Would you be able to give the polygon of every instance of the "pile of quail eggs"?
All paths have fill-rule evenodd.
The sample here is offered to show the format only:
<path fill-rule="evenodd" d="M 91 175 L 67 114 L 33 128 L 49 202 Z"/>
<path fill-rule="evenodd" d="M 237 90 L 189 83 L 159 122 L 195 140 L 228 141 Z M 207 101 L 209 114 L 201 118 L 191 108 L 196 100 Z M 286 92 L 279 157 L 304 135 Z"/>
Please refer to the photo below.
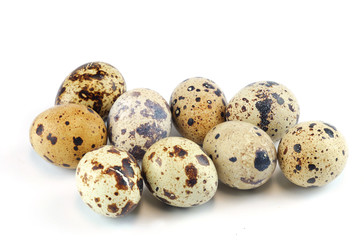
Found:
<path fill-rule="evenodd" d="M 132 211 L 141 199 L 144 184 L 155 197 L 166 204 L 178 207 L 190 207 L 200 205 L 208 201 L 215 195 L 219 182 L 236 189 L 244 190 L 257 188 L 268 181 L 276 168 L 277 162 L 286 178 L 293 183 L 302 187 L 322 186 L 332 181 L 343 171 L 348 155 L 347 145 L 342 135 L 334 126 L 320 121 L 298 122 L 300 111 L 297 100 L 291 91 L 281 84 L 270 81 L 256 82 L 243 87 L 228 103 L 221 88 L 211 80 L 201 77 L 188 79 L 180 83 L 173 91 L 169 103 L 156 91 L 144 88 L 126 91 L 125 79 L 116 68 L 103 62 L 92 62 L 78 67 L 62 83 L 56 96 L 55 106 L 39 114 L 32 123 L 30 130 L 30 141 L 33 148 L 39 155 L 52 164 L 65 168 L 75 169 L 77 187 L 83 201 L 97 213 L 111 217 L 123 216 Z M 170 137 L 172 122 L 182 137 Z M 279 141 L 278 152 L 273 143 Z"/>

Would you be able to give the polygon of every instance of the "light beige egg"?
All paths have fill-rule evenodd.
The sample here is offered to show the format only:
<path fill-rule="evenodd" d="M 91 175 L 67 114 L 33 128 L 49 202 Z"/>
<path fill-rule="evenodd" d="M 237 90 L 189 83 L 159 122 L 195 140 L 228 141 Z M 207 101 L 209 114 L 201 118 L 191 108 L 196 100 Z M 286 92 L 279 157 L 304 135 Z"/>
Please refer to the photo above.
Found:
<path fill-rule="evenodd" d="M 81 160 L 76 171 L 76 185 L 82 199 L 91 209 L 100 214 L 109 217 L 114 217 L 123 216 L 131 212 L 138 204 L 141 198 L 143 187 L 143 182 L 140 169 L 136 161 L 132 155 L 113 146 L 107 145 L 86 154 Z"/>
<path fill-rule="evenodd" d="M 81 158 L 88 152 L 106 144 L 107 140 L 107 134 L 106 127 L 102 118 L 92 109 L 82 105 L 72 104 L 65 104 L 50 108 L 38 115 L 32 123 L 29 134 L 31 144 L 36 152 L 42 157 L 48 161 L 60 167 L 75 169 Z"/>
<path fill-rule="evenodd" d="M 281 84 L 270 81 L 261 81 L 250 84 L 239 91 L 230 101 L 226 109 L 226 120 L 228 121 L 237 120 L 251 123 L 261 128 L 275 141 L 280 140 L 286 132 L 298 122 L 300 111 L 298 103 L 292 92 L 287 88 Z"/>
<path fill-rule="evenodd" d="M 188 79 L 179 84 L 174 90 L 171 96 L 170 101 L 173 122 L 176 128 L 182 136 L 191 140 L 198 144 L 202 144 L 204 137 L 211 128 L 220 123 L 225 121 L 226 98 L 216 83 L 208 79 L 199 77 Z"/>
<path fill-rule="evenodd" d="M 216 167 L 218 175 L 220 181 L 231 187 L 239 189 L 251 189 L 259 187 L 268 181 L 274 172 L 277 162 L 277 157 L 274 144 L 270 137 L 261 129 L 249 123 L 238 121 L 229 121 L 217 125 L 208 132 L 203 143 L 203 148 L 213 161 Z"/>
<path fill-rule="evenodd" d="M 115 146 L 130 153 L 138 160 L 142 159 L 146 151 L 152 144 L 161 139 L 169 136 L 172 124 L 171 115 L 168 103 L 165 100 L 160 94 L 153 90 L 144 88 L 139 88 L 128 91 L 119 97 L 111 109 L 108 118 L 108 132 L 110 143 Z"/>
<path fill-rule="evenodd" d="M 118 97 L 126 91 L 126 85 L 123 77 L 117 69 L 109 64 L 102 62 L 91 62 L 81 66 L 76 69 L 68 76 L 66 78 L 60 87 L 56 97 L 55 104 L 57 105 L 71 103 L 81 104 L 89 107 L 96 111 L 103 119 L 106 119 L 110 109 Z"/>
<path fill-rule="evenodd" d="M 290 129 L 288 133 L 283 137 L 279 145 L 278 152 L 278 159 L 280 168 L 289 181 L 297 185 L 303 187 L 322 186 L 327 184 L 334 180 L 344 169 L 348 155 L 348 149 L 343 135 L 332 125 L 319 121 L 311 121 L 301 123 Z"/>
<path fill-rule="evenodd" d="M 157 142 L 150 147 L 144 156 L 142 164 L 142 174 L 147 187 L 153 195 L 161 201 L 167 204 L 178 207 L 188 207 L 200 205 L 209 201 L 216 193 L 218 182 L 217 173 L 214 165 L 212 161 L 202 150 L 197 144 L 187 139 L 179 137 L 168 137 Z"/>

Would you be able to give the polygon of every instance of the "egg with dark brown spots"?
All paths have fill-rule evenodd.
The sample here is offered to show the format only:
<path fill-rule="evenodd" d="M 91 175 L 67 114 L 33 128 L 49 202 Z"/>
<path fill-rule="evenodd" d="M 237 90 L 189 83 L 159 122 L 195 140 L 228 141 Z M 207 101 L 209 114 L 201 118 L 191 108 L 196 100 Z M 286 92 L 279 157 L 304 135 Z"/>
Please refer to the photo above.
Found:
<path fill-rule="evenodd" d="M 286 87 L 281 84 L 271 81 L 261 81 L 250 84 L 239 91 L 230 101 L 226 109 L 226 121 L 236 120 L 248 122 L 257 126 L 264 130 L 274 141 L 280 140 L 286 132 L 298 122 L 300 111 L 297 100 L 291 91 Z"/>
<path fill-rule="evenodd" d="M 109 64 L 102 62 L 90 62 L 79 67 L 72 72 L 64 81 L 60 87 L 56 97 L 55 104 L 57 105 L 71 103 L 81 104 L 90 107 L 100 115 L 104 120 L 107 117 L 110 109 L 118 97 L 126 91 L 126 85 L 123 77 L 117 69 Z"/>
<path fill-rule="evenodd" d="M 140 169 L 134 157 L 127 152 L 119 149 L 113 146 L 107 145 L 86 154 L 81 160 L 76 171 L 76 185 L 83 201 L 94 211 L 102 215 L 109 217 L 114 217 L 123 216 L 133 211 L 140 201 L 143 189 L 143 182 Z"/>
<path fill-rule="evenodd" d="M 138 160 L 142 159 L 146 151 L 152 144 L 161 139 L 169 136 L 172 122 L 171 115 L 168 103 L 165 100 L 160 94 L 153 90 L 144 88 L 139 88 L 128 91 L 119 97 L 111 109 L 108 118 L 108 130 L 110 143 L 115 146 L 130 153 Z"/>
<path fill-rule="evenodd" d="M 197 144 L 190 140 L 180 137 L 168 137 L 157 142 L 150 147 L 144 156 L 142 163 L 142 174 L 147 187 L 154 196 L 161 201 L 169 205 L 179 207 L 190 207 L 200 205 L 209 201 L 215 194 L 217 189 L 218 181 L 217 173 L 214 165 L 212 161 L 202 150 Z"/>
<path fill-rule="evenodd" d="M 211 128 L 220 123 L 225 121 L 226 99 L 223 93 L 216 83 L 208 79 L 200 77 L 188 79 L 179 84 L 174 90 L 171 96 L 170 101 L 173 122 L 176 128 L 182 136 L 191 140 L 198 144 L 202 144 L 204 137 Z"/>
<path fill-rule="evenodd" d="M 80 160 L 86 153 L 107 143 L 107 134 L 106 127 L 102 118 L 92 109 L 82 105 L 72 104 L 66 104 L 50 108 L 38 115 L 33 122 L 30 129 L 30 142 L 34 149 L 38 154 L 49 162 L 58 166 L 66 168 L 75 169 Z"/>
<path fill-rule="evenodd" d="M 256 126 L 249 123 L 238 121 L 227 121 L 216 126 L 209 131 L 204 140 L 203 145 L 203 149 L 212 159 L 216 167 L 218 175 L 220 181 L 231 187 L 239 189 L 251 189 L 259 187 L 268 181 L 271 177 L 276 167 L 277 161 L 277 156 L 274 144 L 269 135 Z"/>
<path fill-rule="evenodd" d="M 282 139 L 278 148 L 278 157 L 279 165 L 286 178 L 296 185 L 304 187 L 323 186 L 334 180 L 344 169 L 348 156 L 348 148 L 342 134 L 332 125 L 319 121 L 310 121 L 301 123 L 290 129 L 286 135 Z"/>

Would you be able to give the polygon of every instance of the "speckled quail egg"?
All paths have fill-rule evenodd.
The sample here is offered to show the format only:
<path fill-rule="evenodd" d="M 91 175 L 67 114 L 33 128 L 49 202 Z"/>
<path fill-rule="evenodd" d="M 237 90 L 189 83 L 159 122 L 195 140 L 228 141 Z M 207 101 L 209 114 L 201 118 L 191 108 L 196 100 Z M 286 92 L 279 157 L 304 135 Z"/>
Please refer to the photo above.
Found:
<path fill-rule="evenodd" d="M 72 72 L 64 81 L 60 87 L 56 97 L 55 104 L 58 105 L 68 103 L 72 103 L 81 104 L 89 107 L 96 111 L 105 120 L 109 111 L 113 104 L 120 95 L 126 91 L 126 85 L 123 77 L 117 69 L 109 64 L 101 62 L 90 62 L 79 67 Z"/>
<path fill-rule="evenodd" d="M 256 82 L 249 85 L 240 90 L 230 101 L 226 109 L 226 121 L 237 120 L 251 123 L 263 129 L 275 141 L 280 140 L 285 133 L 298 122 L 300 112 L 298 103 L 292 92 L 284 86 L 275 82 L 269 81 L 259 81 L 261 82 Z"/>
<path fill-rule="evenodd" d="M 81 158 L 88 152 L 106 144 L 107 138 L 106 127 L 102 118 L 93 110 L 83 105 L 71 104 L 66 104 L 53 107 L 43 112 L 36 117 L 31 126 L 30 131 L 30 142 L 36 152 L 42 157 L 55 165 L 67 168 L 75 169 Z"/>
<path fill-rule="evenodd" d="M 197 144 L 190 140 L 180 137 L 168 137 L 157 142 L 150 147 L 144 156 L 142 163 L 142 174 L 147 187 L 154 196 L 161 201 L 167 204 L 178 207 L 188 207 L 195 206 L 208 202 L 215 194 L 217 189 L 218 181 L 217 173 L 214 165 L 212 161 L 202 150 Z"/>
<path fill-rule="evenodd" d="M 276 150 L 273 142 L 269 136 L 261 129 L 249 123 L 238 121 L 229 121 L 217 125 L 208 132 L 203 143 L 203 148 L 213 161 L 216 167 L 218 175 L 220 181 L 231 187 L 239 189 L 251 189 L 259 187 L 268 181 L 274 172 L 277 162 Z"/>
<path fill-rule="evenodd" d="M 99 214 L 110 217 L 124 216 L 133 210 L 137 205 L 141 198 L 143 187 L 143 182 L 140 169 L 136 161 L 132 155 L 113 146 L 107 145 L 86 154 L 81 160 L 76 171 L 76 180 L 77 188 L 83 201 L 92 209 Z"/>
<path fill-rule="evenodd" d="M 204 137 L 211 128 L 220 123 L 225 121 L 226 99 L 223 93 L 217 85 L 212 81 L 208 79 L 200 77 L 188 79 L 179 84 L 174 90 L 171 96 L 170 101 L 173 122 L 176 128 L 182 136 L 191 140 L 198 144 L 202 144 Z"/>
<path fill-rule="evenodd" d="M 282 139 L 278 148 L 278 159 L 280 168 L 289 181 L 301 187 L 322 186 L 334 180 L 343 170 L 347 160 L 348 154 L 348 149 L 343 135 L 332 125 L 319 121 L 309 121 L 300 123 L 289 130 L 287 134 Z"/>
<path fill-rule="evenodd" d="M 169 105 L 161 95 L 155 91 L 143 88 L 140 88 L 128 91 L 119 97 L 112 107 L 109 114 L 108 121 L 108 133 L 111 144 L 129 152 L 138 160 L 142 159 L 146 151 L 152 144 L 161 139 L 169 136 L 172 123 Z"/>

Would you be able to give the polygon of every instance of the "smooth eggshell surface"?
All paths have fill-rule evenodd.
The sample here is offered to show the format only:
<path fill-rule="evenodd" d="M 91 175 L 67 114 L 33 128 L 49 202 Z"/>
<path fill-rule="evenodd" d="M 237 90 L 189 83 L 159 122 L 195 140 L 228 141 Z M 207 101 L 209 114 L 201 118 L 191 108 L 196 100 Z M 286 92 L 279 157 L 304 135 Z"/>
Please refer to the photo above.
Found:
<path fill-rule="evenodd" d="M 270 137 L 261 129 L 249 123 L 238 121 L 229 121 L 220 124 L 211 129 L 206 136 L 203 143 L 203 148 L 213 161 L 216 167 L 220 181 L 232 187 L 240 189 L 251 189 L 259 187 L 269 180 L 275 169 L 277 162 L 277 157 L 274 144 Z"/>
<path fill-rule="evenodd" d="M 148 149 L 143 159 L 142 166 L 142 174 L 147 187 L 154 196 L 163 202 L 170 205 L 180 207 L 187 207 L 196 206 L 207 202 L 215 195 L 218 183 L 217 173 L 214 165 L 212 161 L 202 150 L 197 144 L 187 139 L 179 137 L 168 137 L 157 142 Z"/>
<path fill-rule="evenodd" d="M 76 171 L 76 185 L 83 201 L 92 209 L 99 214 L 110 217 L 124 216 L 133 210 L 137 205 L 141 198 L 143 187 L 143 181 L 141 175 L 140 169 L 135 159 L 128 153 L 109 145 L 107 145 L 86 154 L 81 160 Z"/>
<path fill-rule="evenodd" d="M 263 81 L 250 84 L 238 92 L 230 101 L 226 109 L 226 121 L 237 120 L 252 123 L 265 131 L 271 137 L 273 141 L 277 141 L 281 139 L 286 132 L 298 122 L 300 112 L 298 103 L 292 92 L 284 86 L 275 82 L 269 81 Z"/>
<path fill-rule="evenodd" d="M 86 153 L 107 143 L 107 133 L 105 124 L 101 117 L 92 109 L 82 105 L 72 104 L 66 104 L 53 107 L 39 114 L 34 120 L 30 129 L 30 141 L 34 149 L 41 157 L 54 164 L 61 167 L 75 169 L 80 160 Z"/>
<path fill-rule="evenodd" d="M 108 129 L 109 139 L 112 145 L 116 146 L 121 149 L 129 152 L 138 160 L 142 159 L 146 151 L 152 144 L 161 139 L 169 136 L 171 128 L 171 115 L 168 103 L 165 100 L 160 94 L 152 90 L 143 88 L 128 91 L 119 97 L 111 109 L 108 118 Z"/>
<path fill-rule="evenodd" d="M 92 62 L 83 65 L 74 70 L 64 81 L 60 87 L 56 97 L 56 105 L 71 103 L 81 104 L 89 107 L 96 111 L 103 119 L 106 119 L 110 109 L 119 96 L 126 91 L 126 85 L 123 77 L 117 69 L 109 64 L 101 62 Z"/>
<path fill-rule="evenodd" d="M 182 136 L 191 140 L 198 144 L 202 144 L 204 137 L 211 128 L 220 123 L 225 121 L 226 98 L 215 82 L 205 78 L 197 77 L 188 79 L 179 84 L 174 90 L 171 96 L 170 101 L 173 121 L 177 129 Z"/>
<path fill-rule="evenodd" d="M 278 148 L 278 157 L 279 165 L 286 178 L 295 184 L 303 187 L 322 186 L 329 183 L 337 177 L 343 170 L 347 160 L 348 154 L 348 149 L 343 135 L 333 126 L 323 122 L 317 121 L 310 121 L 301 123 L 292 128 L 282 139 Z"/>

